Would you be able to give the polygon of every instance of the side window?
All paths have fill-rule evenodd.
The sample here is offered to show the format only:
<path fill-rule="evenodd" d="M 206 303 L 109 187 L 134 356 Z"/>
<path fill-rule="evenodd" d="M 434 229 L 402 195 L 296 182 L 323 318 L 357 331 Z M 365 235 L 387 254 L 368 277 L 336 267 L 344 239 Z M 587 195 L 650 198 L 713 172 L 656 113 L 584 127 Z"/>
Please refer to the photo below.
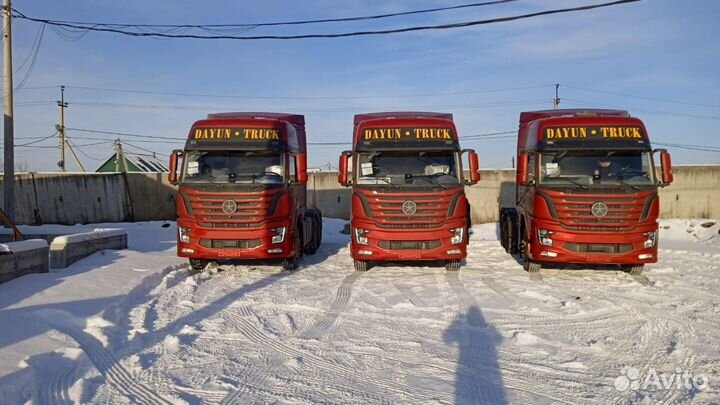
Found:
<path fill-rule="evenodd" d="M 537 154 L 533 152 L 529 154 L 528 167 L 527 165 L 528 174 L 527 172 L 528 177 L 528 181 L 536 181 L 536 175 L 535 177 L 536 169 L 536 158 Z"/>
<path fill-rule="evenodd" d="M 289 161 L 289 168 L 288 172 L 289 180 L 291 181 L 295 181 L 296 179 L 296 158 L 298 158 L 294 155 L 290 155 L 288 159 Z"/>

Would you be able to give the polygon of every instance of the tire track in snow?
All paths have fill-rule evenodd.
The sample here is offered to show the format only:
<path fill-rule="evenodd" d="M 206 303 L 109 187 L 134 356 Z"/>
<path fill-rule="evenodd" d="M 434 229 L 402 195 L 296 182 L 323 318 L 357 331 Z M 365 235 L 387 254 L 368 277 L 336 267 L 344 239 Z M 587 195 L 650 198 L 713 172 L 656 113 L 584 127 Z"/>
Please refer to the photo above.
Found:
<path fill-rule="evenodd" d="M 397 283 L 392 283 L 410 303 L 416 307 L 420 307 L 423 308 L 428 306 L 419 296 L 412 291 L 412 287 L 403 284 Z"/>
<path fill-rule="evenodd" d="M 236 328 L 238 332 L 252 342 L 266 349 L 271 349 L 290 359 L 294 359 L 310 368 L 324 371 L 336 378 L 342 378 L 347 380 L 369 385 L 379 388 L 378 392 L 387 392 L 405 395 L 411 397 L 416 401 L 434 400 L 440 398 L 447 401 L 451 401 L 452 396 L 446 393 L 433 391 L 428 389 L 420 389 L 416 387 L 410 387 L 397 381 L 391 381 L 366 375 L 359 376 L 357 371 L 307 351 L 294 347 L 281 340 L 275 339 L 267 335 L 251 321 L 226 310 L 222 315 Z"/>
<path fill-rule="evenodd" d="M 37 388 L 36 395 L 40 404 L 65 405 L 71 405 L 75 402 L 69 397 L 69 389 L 72 385 L 74 381 L 73 379 L 75 367 L 69 366 L 59 370 L 52 370 L 48 371 L 40 370 L 41 373 L 48 376 L 46 381 L 40 380 Z"/>
<path fill-rule="evenodd" d="M 335 299 L 328 309 L 326 313 L 320 317 L 321 318 L 301 333 L 300 337 L 304 339 L 313 339 L 320 340 L 331 329 L 348 305 L 351 297 L 354 284 L 364 273 L 354 271 L 346 276 L 340 284 L 336 292 Z"/>
<path fill-rule="evenodd" d="M 173 402 L 166 399 L 142 383 L 115 358 L 111 353 L 106 350 L 96 338 L 81 331 L 76 331 L 59 324 L 52 323 L 51 326 L 75 340 L 80 347 L 100 373 L 105 377 L 106 382 L 122 394 L 143 404 L 162 405 L 173 405 Z"/>

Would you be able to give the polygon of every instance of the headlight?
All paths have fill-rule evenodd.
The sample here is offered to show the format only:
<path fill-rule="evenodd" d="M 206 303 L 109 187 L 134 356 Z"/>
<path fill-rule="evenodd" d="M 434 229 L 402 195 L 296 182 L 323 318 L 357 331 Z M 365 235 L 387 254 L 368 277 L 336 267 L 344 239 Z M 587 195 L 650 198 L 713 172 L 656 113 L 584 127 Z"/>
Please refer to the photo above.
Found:
<path fill-rule="evenodd" d="M 458 244 L 463 242 L 464 232 L 464 227 L 460 227 L 458 228 L 454 228 L 449 231 L 453 234 L 453 235 L 450 240 L 451 244 Z"/>
<path fill-rule="evenodd" d="M 178 232 L 179 240 L 184 243 L 190 243 L 190 238 L 188 234 L 190 228 L 180 227 L 178 227 Z"/>
<path fill-rule="evenodd" d="M 644 248 L 651 248 L 655 246 L 657 242 L 657 236 L 658 232 L 657 231 L 653 231 L 651 232 L 647 232 L 643 234 L 646 238 L 646 239 L 644 243 Z"/>
<path fill-rule="evenodd" d="M 538 236 L 538 240 L 541 245 L 550 246 L 552 246 L 553 242 L 553 241 L 550 236 L 556 232 L 552 231 L 551 231 L 543 229 L 538 229 L 537 232 Z"/>
<path fill-rule="evenodd" d="M 359 228 L 355 228 L 355 237 L 356 241 L 358 244 L 367 245 L 368 243 L 368 239 L 366 235 L 371 231 Z"/>
<path fill-rule="evenodd" d="M 282 243 L 284 240 L 286 231 L 286 227 L 277 227 L 279 228 L 274 228 L 270 230 L 275 233 L 272 237 L 271 242 L 274 243 Z"/>

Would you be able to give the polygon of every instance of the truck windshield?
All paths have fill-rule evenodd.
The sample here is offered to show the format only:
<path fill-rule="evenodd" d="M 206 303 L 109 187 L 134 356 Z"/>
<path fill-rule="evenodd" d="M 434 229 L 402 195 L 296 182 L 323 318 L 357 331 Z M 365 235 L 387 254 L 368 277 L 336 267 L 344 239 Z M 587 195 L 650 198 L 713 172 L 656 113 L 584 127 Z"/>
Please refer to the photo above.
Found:
<path fill-rule="evenodd" d="M 650 153 L 646 151 L 599 151 L 577 150 L 565 150 L 563 151 L 544 151 L 541 156 L 539 172 L 541 183 L 548 186 L 554 185 L 587 188 L 606 185 L 628 185 L 632 187 L 655 185 L 654 175 Z"/>
<path fill-rule="evenodd" d="M 460 184 L 460 179 L 457 172 L 456 155 L 453 151 L 434 152 L 420 151 L 377 151 L 373 152 L 360 153 L 358 158 L 357 185 L 395 185 L 400 186 L 425 185 L 452 186 Z"/>
<path fill-rule="evenodd" d="M 184 182 L 196 182 L 256 184 L 282 184 L 284 180 L 284 167 L 281 153 L 267 151 L 189 151 L 185 161 Z"/>

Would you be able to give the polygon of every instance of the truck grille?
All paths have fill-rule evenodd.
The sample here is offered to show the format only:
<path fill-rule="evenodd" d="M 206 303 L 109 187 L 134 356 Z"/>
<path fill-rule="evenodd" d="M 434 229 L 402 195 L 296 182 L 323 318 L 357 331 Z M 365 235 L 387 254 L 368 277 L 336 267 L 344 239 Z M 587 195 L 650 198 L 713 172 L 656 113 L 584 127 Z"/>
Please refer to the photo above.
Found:
<path fill-rule="evenodd" d="M 420 193 L 410 196 L 400 196 L 389 194 L 370 195 L 366 196 L 369 208 L 372 214 L 373 219 L 378 227 L 384 228 L 401 229 L 434 228 L 442 226 L 447 217 L 451 202 L 453 201 L 453 195 L 441 195 L 426 193 Z M 415 213 L 410 215 L 406 214 L 402 210 L 402 204 L 407 201 L 411 201 L 415 202 L 417 208 Z"/>
<path fill-rule="evenodd" d="M 203 247 L 220 249 L 224 248 L 245 249 L 250 249 L 255 248 L 261 245 L 261 239 L 241 240 L 210 239 L 201 239 L 199 243 Z"/>
<path fill-rule="evenodd" d="M 601 195 L 595 194 L 574 194 L 547 192 L 551 197 L 557 217 L 563 226 L 568 229 L 586 231 L 623 231 L 633 229 L 640 221 L 646 207 L 646 202 L 655 195 L 651 192 L 630 195 L 623 194 L 619 195 L 605 194 Z M 592 214 L 591 206 L 597 202 L 602 202 L 606 204 L 608 209 L 606 215 L 602 217 L 597 217 Z"/>
<path fill-rule="evenodd" d="M 441 246 L 440 240 L 412 241 L 388 241 L 382 240 L 378 242 L 378 246 L 384 249 L 391 250 L 428 250 L 437 248 Z"/>
<path fill-rule="evenodd" d="M 610 254 L 615 253 L 625 253 L 630 251 L 634 248 L 632 244 L 607 244 L 585 243 L 564 242 L 564 248 L 577 253 L 606 253 Z"/>
<path fill-rule="evenodd" d="M 281 191 L 243 192 L 199 192 L 191 189 L 183 190 L 188 196 L 191 210 L 196 219 L 199 226 L 205 228 L 254 228 L 262 226 L 274 209 L 273 205 L 277 200 Z M 226 213 L 223 209 L 223 203 L 229 200 L 235 201 L 237 208 L 233 213 Z"/>

